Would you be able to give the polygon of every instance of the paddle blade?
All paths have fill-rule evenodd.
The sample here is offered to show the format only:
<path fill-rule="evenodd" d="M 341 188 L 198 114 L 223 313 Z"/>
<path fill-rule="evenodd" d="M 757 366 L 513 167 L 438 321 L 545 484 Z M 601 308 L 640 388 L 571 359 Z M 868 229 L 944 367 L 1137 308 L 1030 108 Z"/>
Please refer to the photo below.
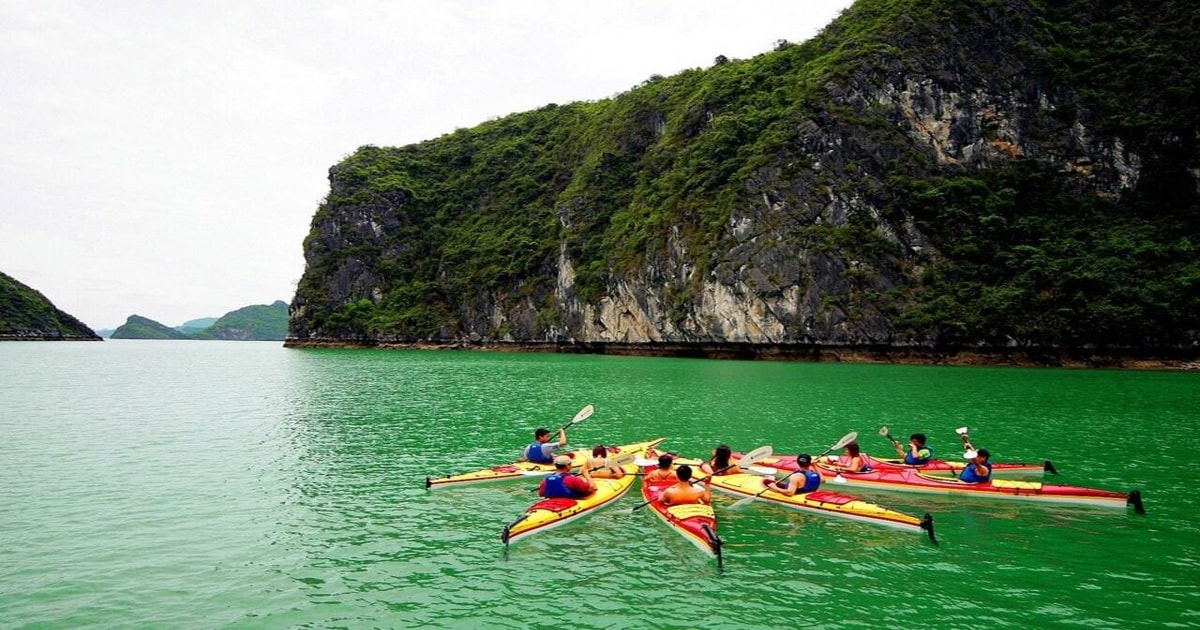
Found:
<path fill-rule="evenodd" d="M 882 436 L 888 437 L 890 438 L 888 427 L 886 425 L 880 427 L 878 434 Z"/>
<path fill-rule="evenodd" d="M 765 466 L 748 465 L 741 468 L 748 473 L 764 476 L 773 476 L 777 473 L 777 469 Z"/>
<path fill-rule="evenodd" d="M 755 449 L 741 457 L 735 464 L 740 467 L 751 465 L 763 459 L 772 455 L 773 451 L 772 446 L 768 445 L 764 445 Z"/>
<path fill-rule="evenodd" d="M 847 481 L 840 473 L 833 478 L 834 483 L 846 484 L 848 482 Z"/>
<path fill-rule="evenodd" d="M 593 405 L 589 404 L 578 412 L 571 421 L 571 425 L 579 423 L 593 415 L 594 411 Z"/>
<path fill-rule="evenodd" d="M 968 432 L 968 427 L 964 426 L 956 429 L 956 433 L 961 436 L 966 435 Z"/>
<path fill-rule="evenodd" d="M 841 439 L 829 448 L 826 452 L 832 451 L 844 447 L 848 444 L 856 441 L 858 436 L 857 432 L 850 432 L 842 437 Z"/>
<path fill-rule="evenodd" d="M 737 501 L 729 506 L 729 509 L 739 509 L 753 502 L 757 497 L 757 495 L 752 495 Z"/>

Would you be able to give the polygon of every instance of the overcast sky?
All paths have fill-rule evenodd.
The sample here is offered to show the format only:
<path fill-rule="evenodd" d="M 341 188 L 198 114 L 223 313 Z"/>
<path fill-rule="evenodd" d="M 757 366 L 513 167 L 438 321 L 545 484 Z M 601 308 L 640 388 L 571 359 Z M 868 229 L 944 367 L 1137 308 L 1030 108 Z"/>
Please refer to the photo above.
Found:
<path fill-rule="evenodd" d="M 134 313 L 172 326 L 249 305 L 291 300 L 303 269 L 302 242 L 317 206 L 328 190 L 327 169 L 361 145 L 396 146 L 417 142 L 498 117 L 552 103 L 603 99 L 628 90 L 654 74 L 670 75 L 687 68 L 711 66 L 714 57 L 747 58 L 770 50 L 776 40 L 805 41 L 852 3 L 848 0 L 757 1 L 651 0 L 372 1 L 0 0 L 0 270 L 46 295 L 57 306 L 96 329 L 117 327 Z"/>

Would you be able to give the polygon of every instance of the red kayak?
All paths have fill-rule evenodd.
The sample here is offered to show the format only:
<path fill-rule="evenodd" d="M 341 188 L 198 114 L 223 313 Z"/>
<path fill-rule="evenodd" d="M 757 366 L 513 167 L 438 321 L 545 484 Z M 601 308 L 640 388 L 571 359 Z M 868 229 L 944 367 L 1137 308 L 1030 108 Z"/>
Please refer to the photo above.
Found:
<path fill-rule="evenodd" d="M 656 516 L 707 554 L 717 558 L 719 565 L 722 559 L 721 547 L 722 543 L 716 532 L 717 527 L 715 514 L 711 505 L 699 504 L 688 504 L 668 506 L 659 502 L 657 498 L 664 490 L 674 484 L 673 480 L 646 483 L 643 478 L 642 489 L 642 496 Z M 644 466 L 641 472 L 648 473 L 658 468 L 657 466 Z"/>
<path fill-rule="evenodd" d="M 862 458 L 872 469 L 887 470 L 901 469 L 919 471 L 944 476 L 957 476 L 965 468 L 965 462 L 934 459 L 923 465 L 918 466 L 905 464 L 902 459 L 890 458 L 876 458 L 863 453 Z M 993 464 L 993 477 L 1021 477 L 1046 473 L 1057 474 L 1057 470 L 1051 461 L 1047 460 L 1039 464 L 1007 462 L 998 462 Z M 774 455 L 758 461 L 758 465 L 771 467 L 781 470 L 791 471 L 796 470 L 796 455 Z M 741 455 L 738 453 L 733 453 L 734 458 Z"/>
<path fill-rule="evenodd" d="M 1127 505 L 1132 505 L 1137 513 L 1144 514 L 1140 491 L 1135 490 L 1129 494 L 1075 486 L 1047 484 L 1035 481 L 992 479 L 982 483 L 967 483 L 954 478 L 934 475 L 907 467 L 881 468 L 868 472 L 848 473 L 831 468 L 827 460 L 823 459 L 814 463 L 814 468 L 825 478 L 835 483 L 862 488 L 908 492 L 1018 500 L 1046 503 L 1075 504 L 1123 508 Z"/>

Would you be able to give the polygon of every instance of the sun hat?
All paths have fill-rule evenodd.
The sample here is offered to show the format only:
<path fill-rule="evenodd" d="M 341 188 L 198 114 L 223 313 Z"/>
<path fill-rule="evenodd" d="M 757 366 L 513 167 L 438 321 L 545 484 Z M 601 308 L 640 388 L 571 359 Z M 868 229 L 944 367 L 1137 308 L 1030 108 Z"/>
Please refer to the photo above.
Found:
<path fill-rule="evenodd" d="M 560 455 L 554 458 L 554 464 L 557 466 L 569 466 L 572 460 L 570 456 L 566 455 Z"/>

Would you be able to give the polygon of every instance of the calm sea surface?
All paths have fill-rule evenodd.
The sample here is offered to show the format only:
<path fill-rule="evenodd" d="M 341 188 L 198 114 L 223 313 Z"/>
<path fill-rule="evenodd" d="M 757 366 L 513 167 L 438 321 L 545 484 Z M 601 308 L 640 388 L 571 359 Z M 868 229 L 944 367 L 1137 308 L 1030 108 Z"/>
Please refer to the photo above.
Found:
<path fill-rule="evenodd" d="M 464 352 L 288 350 L 274 343 L 111 341 L 100 343 L 0 343 L 0 628 L 102 628 L 509 628 L 802 627 L 837 628 L 1200 628 L 1200 493 L 1195 455 L 1200 434 L 1200 375 L 1195 373 L 777 363 Z M 423 479 L 511 461 L 537 426 L 559 427 L 589 403 L 596 414 L 569 433 L 573 444 L 620 443 L 663 437 L 674 450 L 700 456 L 721 441 L 745 451 L 766 443 L 781 453 L 821 450 L 852 429 L 870 453 L 891 450 L 876 430 L 885 423 L 897 436 L 924 430 L 944 455 L 957 452 L 954 428 L 963 425 L 1001 461 L 1054 460 L 1061 473 L 1052 481 L 1123 491 L 1143 489 L 1148 515 L 1104 508 L 1058 507 L 885 493 L 863 495 L 905 512 L 933 512 L 942 545 L 934 547 L 917 534 L 789 511 L 759 502 L 734 512 L 723 495 L 716 505 L 727 553 L 724 571 L 644 510 L 631 514 L 638 490 L 590 518 L 513 543 L 506 560 L 498 533 L 534 499 L 530 480 L 427 491 Z"/>

